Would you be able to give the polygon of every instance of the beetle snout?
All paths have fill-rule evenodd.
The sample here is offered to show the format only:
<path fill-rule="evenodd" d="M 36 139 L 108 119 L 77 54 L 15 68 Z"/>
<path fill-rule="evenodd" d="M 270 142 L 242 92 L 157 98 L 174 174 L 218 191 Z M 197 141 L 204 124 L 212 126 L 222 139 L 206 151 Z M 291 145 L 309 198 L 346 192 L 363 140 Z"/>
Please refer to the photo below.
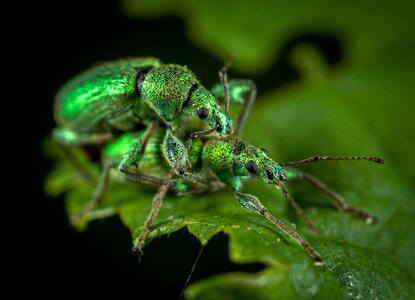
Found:
<path fill-rule="evenodd" d="M 278 179 L 281 181 L 287 181 L 287 174 L 286 176 L 285 172 L 281 171 L 283 172 L 279 172 L 278 176 L 279 174 Z"/>
<path fill-rule="evenodd" d="M 283 182 L 287 181 L 287 176 L 285 172 L 286 171 L 280 168 L 282 167 L 278 167 L 276 168 L 271 168 L 266 170 L 266 176 L 269 181 L 269 183 L 272 183 L 276 181 Z"/>
<path fill-rule="evenodd" d="M 224 133 L 228 134 L 232 132 L 232 126 L 228 124 L 225 126 L 224 127 L 221 123 L 217 122 L 215 126 L 216 130 L 219 134 L 224 134 Z"/>
<path fill-rule="evenodd" d="M 216 122 L 215 126 L 216 130 L 219 134 L 228 134 L 232 132 L 232 123 L 229 117 L 223 114 L 219 114 L 216 118 Z"/>

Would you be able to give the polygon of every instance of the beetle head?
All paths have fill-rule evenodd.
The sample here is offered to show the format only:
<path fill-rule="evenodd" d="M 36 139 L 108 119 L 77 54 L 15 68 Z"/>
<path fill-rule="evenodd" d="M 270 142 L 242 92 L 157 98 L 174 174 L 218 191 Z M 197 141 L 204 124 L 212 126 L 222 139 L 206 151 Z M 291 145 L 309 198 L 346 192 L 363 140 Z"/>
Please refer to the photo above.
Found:
<path fill-rule="evenodd" d="M 222 112 L 213 95 L 201 85 L 194 74 L 187 68 L 183 66 L 171 64 L 167 64 L 156 68 L 151 69 L 139 85 L 140 93 L 143 99 L 164 121 L 168 122 L 177 118 L 182 112 L 193 117 L 205 120 L 211 128 L 216 128 L 216 131 L 221 134 L 230 132 L 232 127 L 231 119 Z"/>
<path fill-rule="evenodd" d="M 260 177 L 264 182 L 276 184 L 277 188 L 287 180 L 287 176 L 283 167 L 272 160 L 264 149 L 252 145 L 238 137 L 231 135 L 209 140 L 206 145 L 203 158 L 217 175 L 217 176 L 225 181 L 234 176 L 248 177 Z"/>

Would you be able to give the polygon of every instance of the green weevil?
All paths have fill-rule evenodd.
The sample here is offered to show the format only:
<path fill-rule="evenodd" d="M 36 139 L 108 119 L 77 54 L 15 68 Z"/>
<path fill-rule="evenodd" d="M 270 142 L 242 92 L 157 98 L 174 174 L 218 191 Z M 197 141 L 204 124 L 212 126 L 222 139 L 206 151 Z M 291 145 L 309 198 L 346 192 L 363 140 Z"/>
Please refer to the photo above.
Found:
<path fill-rule="evenodd" d="M 141 249 L 150 231 L 166 194 L 169 189 L 174 191 L 179 195 L 184 193 L 190 194 L 216 191 L 229 185 L 238 203 L 249 212 L 257 213 L 263 216 L 276 226 L 290 239 L 306 251 L 316 265 L 323 265 L 323 260 L 308 241 L 272 215 L 256 196 L 242 192 L 242 180 L 257 177 L 267 184 L 271 184 L 282 191 L 284 197 L 306 223 L 312 233 L 316 233 L 315 228 L 304 212 L 289 194 L 286 185 L 287 181 L 298 179 L 306 180 L 327 195 L 339 210 L 360 218 L 370 224 L 373 219 L 372 214 L 350 206 L 339 195 L 329 189 L 319 179 L 292 167 L 322 160 L 365 160 L 382 164 L 386 162 L 382 159 L 374 157 L 356 156 L 335 157 L 325 156 L 315 156 L 301 161 L 284 163 L 277 163 L 270 158 L 266 150 L 250 144 L 240 137 L 233 134 L 219 136 L 215 135 L 208 135 L 186 144 L 181 141 L 186 139 L 187 134 L 183 134 L 178 137 L 172 134 L 170 129 L 159 128 L 147 142 L 146 153 L 138 155 L 140 146 L 137 146 L 137 139 L 141 145 L 146 136 L 146 132 L 137 132 L 127 133 L 110 142 L 103 150 L 104 164 L 108 168 L 101 179 L 101 183 L 107 181 L 109 174 L 108 170 L 115 165 L 124 170 L 123 174 L 134 181 L 160 187 L 153 199 L 152 210 L 144 225 L 144 230 L 138 238 L 133 250 L 139 258 L 143 253 Z M 179 174 L 172 171 L 179 164 L 183 164 L 185 170 Z M 102 183 L 96 189 L 102 193 Z"/>
<path fill-rule="evenodd" d="M 99 64 L 74 78 L 64 85 L 57 93 L 54 111 L 55 119 L 58 126 L 53 132 L 53 136 L 61 144 L 67 146 L 78 146 L 96 144 L 100 144 L 113 138 L 115 132 L 129 132 L 140 126 L 149 126 L 154 119 L 159 119 L 174 132 L 178 128 L 182 114 L 198 119 L 203 119 L 210 128 L 214 128 L 220 135 L 232 130 L 232 121 L 221 108 L 217 100 L 221 95 L 226 94 L 226 110 L 229 105 L 229 101 L 240 103 L 243 94 L 250 91 L 252 101 L 246 101 L 238 123 L 243 123 L 255 94 L 255 86 L 250 80 L 235 80 L 225 83 L 225 94 L 224 87 L 216 85 L 213 90 L 214 94 L 203 87 L 192 72 L 186 67 L 174 64 L 164 64 L 157 58 L 146 57 L 123 59 Z"/>

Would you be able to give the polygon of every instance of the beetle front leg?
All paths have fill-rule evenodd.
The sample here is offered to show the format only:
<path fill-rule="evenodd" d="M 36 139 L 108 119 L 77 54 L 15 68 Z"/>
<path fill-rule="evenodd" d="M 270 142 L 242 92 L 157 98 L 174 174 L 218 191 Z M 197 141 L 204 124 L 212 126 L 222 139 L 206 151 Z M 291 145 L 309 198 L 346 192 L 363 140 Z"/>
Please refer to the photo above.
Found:
<path fill-rule="evenodd" d="M 316 252 L 310 243 L 304 238 L 292 230 L 287 226 L 275 217 L 263 206 L 258 198 L 252 195 L 242 193 L 236 190 L 233 190 L 235 196 L 239 204 L 248 212 L 257 213 L 265 218 L 275 225 L 292 240 L 301 246 L 306 251 L 313 261 L 315 265 L 323 265 L 323 260 L 320 255 Z"/>
<path fill-rule="evenodd" d="M 182 162 L 184 157 L 186 157 L 189 150 L 191 146 L 192 141 L 204 135 L 208 135 L 216 130 L 216 127 L 208 130 L 197 132 L 190 134 L 188 139 L 184 148 L 176 152 L 173 156 L 175 160 L 174 164 L 164 179 L 162 183 L 157 192 L 153 198 L 151 211 L 144 224 L 144 228 L 142 232 L 138 238 L 136 243 L 132 250 L 139 262 L 143 254 L 142 247 L 144 244 L 146 239 L 152 228 L 152 226 L 161 207 L 164 198 L 171 185 L 172 179 L 175 174 L 183 175 L 185 171 L 184 169 L 179 171 Z M 173 143 L 180 145 L 175 141 L 173 139 Z M 171 133 L 172 138 L 174 137 Z"/>
<path fill-rule="evenodd" d="M 242 133 L 243 127 L 249 114 L 249 112 L 253 104 L 256 97 L 257 92 L 255 83 L 251 80 L 247 79 L 235 79 L 227 80 L 227 76 L 224 76 L 224 84 L 219 83 L 213 86 L 211 90 L 212 94 L 221 100 L 224 99 L 226 104 L 226 96 L 230 104 L 243 104 L 243 107 L 238 117 L 236 125 L 234 130 L 234 134 L 240 136 Z M 227 95 L 226 93 L 226 89 L 228 89 Z M 247 97 L 245 96 L 250 95 Z"/>
<path fill-rule="evenodd" d="M 178 166 L 178 162 L 175 167 L 172 168 L 162 182 L 157 192 L 153 198 L 151 211 L 144 224 L 144 228 L 142 232 L 138 238 L 136 243 L 132 250 L 136 257 L 139 262 L 143 254 L 142 247 L 147 237 L 151 230 L 156 217 L 161 207 L 163 199 L 164 199 L 166 194 L 169 189 L 173 175 L 175 174 Z"/>
<path fill-rule="evenodd" d="M 339 211 L 348 213 L 353 216 L 359 218 L 363 220 L 368 224 L 372 223 L 374 219 L 373 215 L 370 213 L 354 207 L 349 206 L 342 196 L 341 196 L 327 187 L 323 182 L 313 176 L 309 174 L 293 168 L 287 168 L 287 174 L 288 180 L 305 180 L 321 191 L 323 193 L 331 200 Z"/>
<path fill-rule="evenodd" d="M 288 192 L 288 191 L 282 183 L 279 187 L 282 191 L 284 197 L 287 201 L 294 209 L 298 216 L 302 218 L 306 224 L 310 231 L 314 236 L 317 236 L 317 231 L 314 225 L 313 224 L 299 205 L 291 196 Z"/>

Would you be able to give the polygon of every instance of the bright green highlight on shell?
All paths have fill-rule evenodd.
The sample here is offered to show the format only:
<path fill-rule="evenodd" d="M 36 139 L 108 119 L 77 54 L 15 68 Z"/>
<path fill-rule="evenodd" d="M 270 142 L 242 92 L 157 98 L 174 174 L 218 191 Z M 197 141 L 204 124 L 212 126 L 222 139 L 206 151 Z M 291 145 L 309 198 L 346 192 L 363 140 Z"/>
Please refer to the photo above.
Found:
<path fill-rule="evenodd" d="M 76 77 L 63 86 L 58 93 L 56 97 L 55 108 L 55 118 L 58 124 L 69 124 L 79 118 L 82 118 L 88 112 L 89 123 L 93 124 L 94 118 L 102 118 L 102 116 L 113 114 L 114 110 L 125 111 L 131 107 L 134 101 L 138 99 L 136 89 L 137 73 L 137 69 L 149 66 L 156 66 L 160 65 L 160 60 L 153 58 L 137 58 L 133 59 L 120 60 L 99 65 Z M 86 119 L 84 123 L 88 123 Z"/>
<path fill-rule="evenodd" d="M 104 149 L 104 153 L 108 158 L 112 158 L 112 159 L 121 157 L 129 150 L 132 145 L 138 141 L 141 137 L 143 132 L 138 132 L 140 133 L 127 133 L 114 140 L 114 141 L 108 144 Z"/>

